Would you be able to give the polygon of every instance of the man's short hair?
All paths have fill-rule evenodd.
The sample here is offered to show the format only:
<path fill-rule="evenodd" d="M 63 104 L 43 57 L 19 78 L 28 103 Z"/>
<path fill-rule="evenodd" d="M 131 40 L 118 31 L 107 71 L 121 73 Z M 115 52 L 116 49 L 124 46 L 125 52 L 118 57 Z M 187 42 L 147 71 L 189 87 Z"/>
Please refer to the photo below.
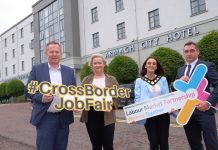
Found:
<path fill-rule="evenodd" d="M 60 48 L 60 46 L 59 42 L 55 41 L 51 41 L 46 44 L 46 48 L 50 45 L 59 45 Z"/>
<path fill-rule="evenodd" d="M 184 46 L 184 47 L 187 46 L 194 45 L 197 50 L 199 50 L 199 49 L 196 43 L 192 41 L 189 41 L 185 43 Z"/>
<path fill-rule="evenodd" d="M 46 52 L 49 45 L 58 45 L 60 49 L 61 52 L 61 48 L 59 42 L 55 41 L 51 41 L 46 44 L 45 52 Z"/>

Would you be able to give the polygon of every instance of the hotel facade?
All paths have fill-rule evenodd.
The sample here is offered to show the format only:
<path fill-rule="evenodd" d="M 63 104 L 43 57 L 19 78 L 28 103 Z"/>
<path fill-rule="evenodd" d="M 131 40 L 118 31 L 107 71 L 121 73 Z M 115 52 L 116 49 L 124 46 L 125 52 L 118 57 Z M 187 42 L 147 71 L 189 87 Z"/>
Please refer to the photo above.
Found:
<path fill-rule="evenodd" d="M 34 42 L 33 23 L 33 18 L 32 14 L 31 14 L 26 17 L 10 28 L 0 35 L 0 83 L 3 82 L 7 82 L 14 79 L 18 79 L 23 81 L 25 84 L 27 80 L 31 69 L 35 62 Z"/>

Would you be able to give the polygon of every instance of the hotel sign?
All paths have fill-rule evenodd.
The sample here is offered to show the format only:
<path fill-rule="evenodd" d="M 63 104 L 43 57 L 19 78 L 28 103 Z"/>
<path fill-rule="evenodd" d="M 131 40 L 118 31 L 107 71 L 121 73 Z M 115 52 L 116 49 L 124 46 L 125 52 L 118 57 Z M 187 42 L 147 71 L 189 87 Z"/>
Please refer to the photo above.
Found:
<path fill-rule="evenodd" d="M 198 31 L 196 26 L 192 27 L 184 29 L 174 32 L 169 33 L 163 36 L 160 36 L 144 40 L 139 41 L 137 44 L 139 44 L 139 49 L 142 49 L 151 48 L 159 45 L 168 43 L 176 41 L 182 39 L 188 38 L 193 36 L 197 36 L 200 32 Z M 136 44 L 129 44 L 131 45 L 124 46 L 119 48 L 113 49 L 107 52 L 106 53 L 106 59 L 111 58 L 118 55 L 121 55 L 134 52 Z M 161 40 L 161 44 L 160 42 Z"/>
<path fill-rule="evenodd" d="M 135 50 L 135 44 L 132 44 L 122 47 L 111 50 L 106 53 L 106 59 L 111 58 L 118 55 L 121 55 L 134 52 Z"/>
<path fill-rule="evenodd" d="M 194 36 L 199 34 L 199 32 L 196 27 L 196 26 L 189 28 L 182 30 L 181 30 L 177 32 L 171 33 L 167 35 L 167 42 L 170 42 L 175 41 L 180 39 L 184 39 L 189 37 Z"/>
<path fill-rule="evenodd" d="M 139 41 L 139 45 L 140 49 L 144 49 L 149 48 L 160 45 L 160 39 L 164 38 L 163 39 L 164 42 L 161 44 L 166 43 L 173 42 L 178 40 L 187 38 L 198 35 L 199 33 L 199 31 L 198 31 L 196 26 L 195 26 L 193 27 L 192 27 L 181 30 L 167 34 L 163 37 L 155 37 L 150 39 L 144 40 L 140 42 Z"/>
<path fill-rule="evenodd" d="M 156 37 L 154 38 L 142 41 L 140 44 L 140 48 L 143 49 L 149 48 L 152 47 L 160 45 L 159 44 L 159 37 Z"/>

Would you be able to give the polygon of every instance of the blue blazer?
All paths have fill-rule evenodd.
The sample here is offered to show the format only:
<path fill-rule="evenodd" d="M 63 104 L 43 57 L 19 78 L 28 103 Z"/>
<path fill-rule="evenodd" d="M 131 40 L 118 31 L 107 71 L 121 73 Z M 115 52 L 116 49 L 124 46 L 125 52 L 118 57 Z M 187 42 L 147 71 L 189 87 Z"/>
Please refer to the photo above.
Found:
<path fill-rule="evenodd" d="M 135 103 L 143 101 L 147 99 L 150 99 L 151 97 L 151 93 L 149 89 L 150 84 L 143 80 L 144 79 L 138 78 L 135 83 L 135 90 L 134 88 L 135 96 L 135 100 L 134 98 Z M 161 78 L 156 84 L 160 86 L 161 90 L 161 95 L 164 94 L 169 93 L 168 83 L 167 82 L 166 77 L 162 76 Z"/>
<path fill-rule="evenodd" d="M 218 101 L 218 73 L 217 73 L 215 64 L 211 62 L 198 60 L 196 64 L 196 65 L 200 64 L 204 64 L 206 65 L 208 70 L 205 76 L 208 81 L 208 85 L 205 90 L 208 92 L 210 92 L 210 95 L 207 100 L 209 102 L 213 105 L 215 105 Z M 176 79 L 180 79 L 184 74 L 186 67 L 186 65 L 185 65 L 181 67 L 177 70 L 177 72 Z M 217 112 L 213 109 L 211 108 L 207 111 L 205 112 L 210 113 L 212 112 L 213 113 Z M 210 84 L 213 88 L 213 89 L 211 92 L 210 89 Z M 200 113 L 204 113 L 202 112 L 201 112 L 196 109 L 194 110 Z M 193 72 L 196 66 L 195 66 L 193 70 L 191 71 Z"/>
<path fill-rule="evenodd" d="M 47 111 L 51 103 L 43 103 L 42 100 L 42 94 L 39 92 L 34 93 L 36 94 L 29 94 L 26 85 L 25 92 L 26 96 L 30 98 L 31 99 L 33 103 L 33 107 L 31 116 L 30 123 L 36 126 L 39 124 L 42 118 L 45 114 Z M 50 77 L 49 72 L 48 63 L 44 63 L 37 65 L 33 66 L 33 67 L 28 80 L 27 85 L 33 80 L 38 81 L 38 84 L 44 81 L 46 81 L 50 82 Z M 76 85 L 73 69 L 66 66 L 62 65 L 61 66 L 62 84 L 67 86 L 72 85 Z M 70 123 L 74 122 L 73 113 L 72 111 L 62 110 L 60 116 L 61 114 L 61 123 L 63 127 L 65 127 L 69 125 Z"/>

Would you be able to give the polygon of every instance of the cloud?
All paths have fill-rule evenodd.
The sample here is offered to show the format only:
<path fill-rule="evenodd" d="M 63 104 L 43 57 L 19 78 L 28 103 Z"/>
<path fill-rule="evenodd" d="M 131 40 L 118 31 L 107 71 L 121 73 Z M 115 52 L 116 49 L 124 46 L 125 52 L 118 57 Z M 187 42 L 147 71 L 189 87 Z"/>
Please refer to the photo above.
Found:
<path fill-rule="evenodd" d="M 3 0 L 5 1 L 1 1 L 0 10 L 1 18 L 0 30 L 0 34 L 4 32 L 14 25 L 27 16 L 31 13 L 32 13 L 32 5 L 39 0 L 18 0 L 20 1 L 12 0 Z"/>

